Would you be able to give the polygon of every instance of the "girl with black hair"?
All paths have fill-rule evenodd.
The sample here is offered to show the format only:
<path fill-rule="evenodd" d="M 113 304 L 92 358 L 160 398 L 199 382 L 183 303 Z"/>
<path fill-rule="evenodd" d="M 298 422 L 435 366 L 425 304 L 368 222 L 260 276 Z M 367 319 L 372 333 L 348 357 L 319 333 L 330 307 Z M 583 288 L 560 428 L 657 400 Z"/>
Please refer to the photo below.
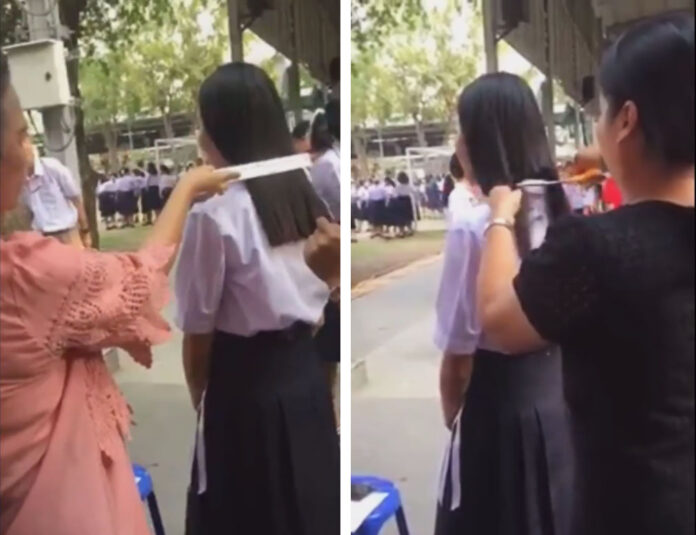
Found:
<path fill-rule="evenodd" d="M 397 178 L 397 183 L 395 187 L 390 201 L 390 205 L 393 216 L 394 225 L 396 228 L 397 236 L 402 238 L 413 234 L 413 226 L 415 221 L 414 198 L 414 193 L 409 181 L 408 175 L 403 171 L 398 173 Z"/>
<path fill-rule="evenodd" d="M 590 217 L 568 216 L 550 227 L 543 245 L 519 263 L 509 223 L 519 210 L 520 194 L 502 186 L 492 191 L 490 217 L 495 224 L 487 236 L 477 291 L 483 327 L 492 342 L 511 353 L 519 353 L 554 344 L 560 345 L 563 354 L 564 390 L 572 415 L 578 466 L 577 512 L 573 520 L 574 534 L 691 535 L 694 531 L 694 282 L 695 278 L 694 197 L 694 15 L 672 14 L 648 19 L 627 30 L 606 50 L 600 67 L 601 111 L 595 134 L 603 160 L 622 191 L 624 205 L 613 211 Z"/>
<path fill-rule="evenodd" d="M 160 182 L 160 177 L 156 165 L 152 162 L 148 162 L 146 170 L 146 177 L 143 196 L 143 206 L 145 218 L 145 225 L 152 225 L 157 214 L 161 211 L 162 203 L 159 186 Z"/>
<path fill-rule="evenodd" d="M 440 535 L 496 534 L 501 535 L 568 535 L 573 488 L 573 461 L 567 412 L 561 387 L 561 361 L 558 349 L 550 348 L 540 352 L 511 355 L 490 339 L 477 314 L 475 284 L 482 271 L 480 253 L 488 233 L 491 208 L 485 199 L 452 221 L 447 234 L 443 270 L 437 302 L 435 343 L 443 353 L 440 374 L 440 394 L 445 423 L 452 432 L 442 467 L 435 534 Z M 458 112 L 461 131 L 456 148 L 465 176 L 479 185 L 486 196 L 497 185 L 514 185 L 526 179 L 537 179 L 550 182 L 545 189 L 549 215 L 552 220 L 568 211 L 555 171 L 541 115 L 532 91 L 521 78 L 510 74 L 498 73 L 483 76 L 465 88 L 459 97 Z M 529 243 L 528 230 L 521 221 L 515 228 L 523 241 Z"/>
<path fill-rule="evenodd" d="M 335 111 L 327 106 L 327 109 L 316 113 L 311 125 L 310 138 L 311 151 L 314 163 L 311 169 L 312 182 L 317 193 L 324 201 L 335 222 L 340 223 L 340 157 L 338 139 L 340 130 L 335 123 Z M 317 333 L 315 339 L 317 350 L 322 360 L 326 377 L 333 399 L 337 393 L 338 369 L 340 361 L 340 306 L 335 295 L 326 305 L 324 311 L 324 323 Z M 338 405 L 334 402 L 335 419 L 338 423 Z"/>
<path fill-rule="evenodd" d="M 165 205 L 177 181 L 177 176 L 171 166 L 166 164 L 161 164 L 160 167 L 159 190 L 162 206 Z"/>
<path fill-rule="evenodd" d="M 316 113 L 311 125 L 310 136 L 311 155 L 314 163 L 311 170 L 312 181 L 317 192 L 327 205 L 335 221 L 340 222 L 340 154 L 338 140 L 329 128 L 328 116 L 325 111 L 321 110 Z"/>
<path fill-rule="evenodd" d="M 198 411 L 195 457 L 188 497 L 186 534 L 223 535 L 235 533 L 326 535 L 339 533 L 339 471 L 338 440 L 330 395 L 311 333 L 320 320 L 331 289 L 306 266 L 303 254 L 304 245 L 317 227 L 317 219 L 329 214 L 303 170 L 294 170 L 233 184 L 223 196 L 198 203 L 189 213 L 175 285 L 177 300 L 176 322 L 184 333 L 184 368 L 193 404 Z M 280 99 L 269 77 L 256 66 L 239 62 L 223 65 L 205 80 L 198 95 L 202 128 L 199 143 L 208 163 L 219 168 L 293 155 L 293 144 Z"/>

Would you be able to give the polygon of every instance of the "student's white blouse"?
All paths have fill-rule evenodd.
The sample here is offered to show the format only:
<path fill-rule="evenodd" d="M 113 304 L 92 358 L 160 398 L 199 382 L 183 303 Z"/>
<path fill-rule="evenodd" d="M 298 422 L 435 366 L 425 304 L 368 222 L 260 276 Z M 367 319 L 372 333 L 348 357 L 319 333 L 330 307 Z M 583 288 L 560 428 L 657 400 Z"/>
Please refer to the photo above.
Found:
<path fill-rule="evenodd" d="M 313 325 L 318 322 L 329 296 L 329 289 L 306 265 L 303 252 L 305 242 L 301 241 L 272 248 L 269 243 L 245 184 L 232 184 L 226 193 L 195 205 L 187 220 L 175 282 L 176 308 L 176 325 L 186 333 L 203 334 L 218 330 L 242 336 L 251 336 L 259 332 L 286 329 L 299 320 Z"/>

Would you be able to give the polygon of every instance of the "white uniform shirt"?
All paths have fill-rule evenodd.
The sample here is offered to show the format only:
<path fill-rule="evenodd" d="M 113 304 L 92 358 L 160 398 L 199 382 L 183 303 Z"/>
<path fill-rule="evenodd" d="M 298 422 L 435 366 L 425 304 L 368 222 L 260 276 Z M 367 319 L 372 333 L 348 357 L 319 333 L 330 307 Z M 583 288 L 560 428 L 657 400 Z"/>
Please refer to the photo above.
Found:
<path fill-rule="evenodd" d="M 476 204 L 476 200 L 473 194 L 466 184 L 459 182 L 458 181 L 449 196 L 448 201 L 448 221 L 450 222 L 459 215 L 463 214 L 469 210 Z"/>
<path fill-rule="evenodd" d="M 582 210 L 585 206 L 585 195 L 582 187 L 578 185 L 574 184 L 564 184 L 563 187 L 567 198 L 572 210 Z"/>
<path fill-rule="evenodd" d="M 177 180 L 177 175 L 160 175 L 159 186 L 161 194 L 164 189 L 173 189 L 176 184 Z"/>
<path fill-rule="evenodd" d="M 436 305 L 436 324 L 434 340 L 435 344 L 441 351 L 456 354 L 472 355 L 477 348 L 496 350 L 485 338 L 481 331 L 476 309 L 476 286 L 484 240 L 484 232 L 490 216 L 489 204 L 479 204 L 460 214 L 454 214 L 446 237 L 443 268 Z"/>
<path fill-rule="evenodd" d="M 105 183 L 103 188 L 102 191 L 104 193 L 113 193 L 117 191 L 117 183 L 116 179 L 110 179 Z"/>
<path fill-rule="evenodd" d="M 151 187 L 159 187 L 160 181 L 160 175 L 157 174 L 153 175 L 151 174 L 146 177 L 146 187 L 150 188 Z"/>
<path fill-rule="evenodd" d="M 81 197 L 81 193 L 74 180 L 69 169 L 56 159 L 50 158 L 36 158 L 34 166 L 34 174 L 27 180 L 22 191 L 21 200 L 31 212 L 33 217 L 32 225 L 35 230 L 44 233 L 55 233 L 75 228 L 78 217 L 77 210 L 72 201 Z"/>
<path fill-rule="evenodd" d="M 130 175 L 124 175 L 116 179 L 116 184 L 115 191 L 120 192 L 127 192 L 131 190 L 131 179 Z"/>
<path fill-rule="evenodd" d="M 320 198 L 324 201 L 335 221 L 340 221 L 340 157 L 338 148 L 334 148 L 324 152 L 314 163 L 311 169 L 310 173 L 313 185 Z"/>
<path fill-rule="evenodd" d="M 175 282 L 175 290 L 177 306 L 176 323 L 184 332 L 194 334 L 210 333 L 217 329 L 229 333 L 249 337 L 259 332 L 286 329 L 299 320 L 313 325 L 319 321 L 329 295 L 329 288 L 306 265 L 303 251 L 305 242 L 301 241 L 276 247 L 270 246 L 250 196 L 244 184 L 233 184 L 223 195 L 211 198 L 194 206 L 187 220 Z"/>
<path fill-rule="evenodd" d="M 374 184 L 369 187 L 368 192 L 368 197 L 369 201 L 380 201 L 386 199 L 386 191 L 385 187 L 381 184 Z"/>

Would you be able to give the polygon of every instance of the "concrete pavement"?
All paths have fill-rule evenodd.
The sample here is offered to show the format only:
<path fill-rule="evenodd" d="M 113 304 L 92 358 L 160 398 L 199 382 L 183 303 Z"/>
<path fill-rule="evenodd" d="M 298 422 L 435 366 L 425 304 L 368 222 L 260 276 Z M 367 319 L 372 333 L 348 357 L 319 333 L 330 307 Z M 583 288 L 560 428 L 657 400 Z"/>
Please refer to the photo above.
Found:
<path fill-rule="evenodd" d="M 395 481 L 401 492 L 407 519 L 412 535 L 423 535 L 433 532 L 438 475 L 447 434 L 440 415 L 438 392 L 438 373 L 439 355 L 432 342 L 434 319 L 434 306 L 442 264 L 441 259 L 352 302 L 352 358 L 365 358 L 368 380 L 367 385 L 353 390 L 351 407 L 352 433 L 352 473 L 381 476 Z M 388 525 L 383 534 L 396 535 L 395 525 Z"/>
<path fill-rule="evenodd" d="M 129 446 L 132 461 L 146 467 L 151 473 L 167 535 L 184 535 L 186 491 L 189 480 L 194 436 L 195 416 L 185 383 L 181 358 L 181 333 L 175 329 L 173 338 L 166 344 L 153 348 L 154 361 L 151 370 L 146 370 L 131 360 L 124 352 L 120 351 L 120 369 L 114 376 L 134 411 L 135 424 L 132 428 L 132 440 Z M 165 311 L 164 316 L 171 321 L 174 309 L 172 302 Z"/>

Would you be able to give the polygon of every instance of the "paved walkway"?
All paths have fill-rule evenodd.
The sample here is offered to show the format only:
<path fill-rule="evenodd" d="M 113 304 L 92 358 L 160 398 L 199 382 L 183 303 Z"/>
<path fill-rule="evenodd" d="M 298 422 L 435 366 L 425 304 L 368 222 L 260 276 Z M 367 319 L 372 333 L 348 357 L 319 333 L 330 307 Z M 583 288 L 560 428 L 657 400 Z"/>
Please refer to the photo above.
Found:
<path fill-rule="evenodd" d="M 440 415 L 438 392 L 438 374 L 439 354 L 431 342 L 434 319 L 434 305 L 442 263 L 438 261 L 409 274 L 352 302 L 352 357 L 366 359 L 368 385 L 352 392 L 352 473 L 379 475 L 395 481 L 401 490 L 408 522 L 412 535 L 425 535 L 433 532 L 438 470 L 447 435 Z M 396 529 L 390 525 L 382 535 L 395 535 Z"/>
<path fill-rule="evenodd" d="M 167 344 L 154 348 L 154 361 L 151 370 L 146 370 L 131 360 L 124 352 L 120 352 L 120 370 L 114 375 L 134 411 L 135 425 L 132 429 L 133 439 L 129 446 L 132 460 L 147 467 L 152 475 L 167 535 L 183 535 L 186 497 L 193 446 L 193 432 L 195 424 L 195 414 L 191 405 L 185 381 L 181 359 L 181 333 L 176 329 L 172 340 Z M 170 321 L 173 316 L 173 304 L 165 312 L 165 317 Z"/>

